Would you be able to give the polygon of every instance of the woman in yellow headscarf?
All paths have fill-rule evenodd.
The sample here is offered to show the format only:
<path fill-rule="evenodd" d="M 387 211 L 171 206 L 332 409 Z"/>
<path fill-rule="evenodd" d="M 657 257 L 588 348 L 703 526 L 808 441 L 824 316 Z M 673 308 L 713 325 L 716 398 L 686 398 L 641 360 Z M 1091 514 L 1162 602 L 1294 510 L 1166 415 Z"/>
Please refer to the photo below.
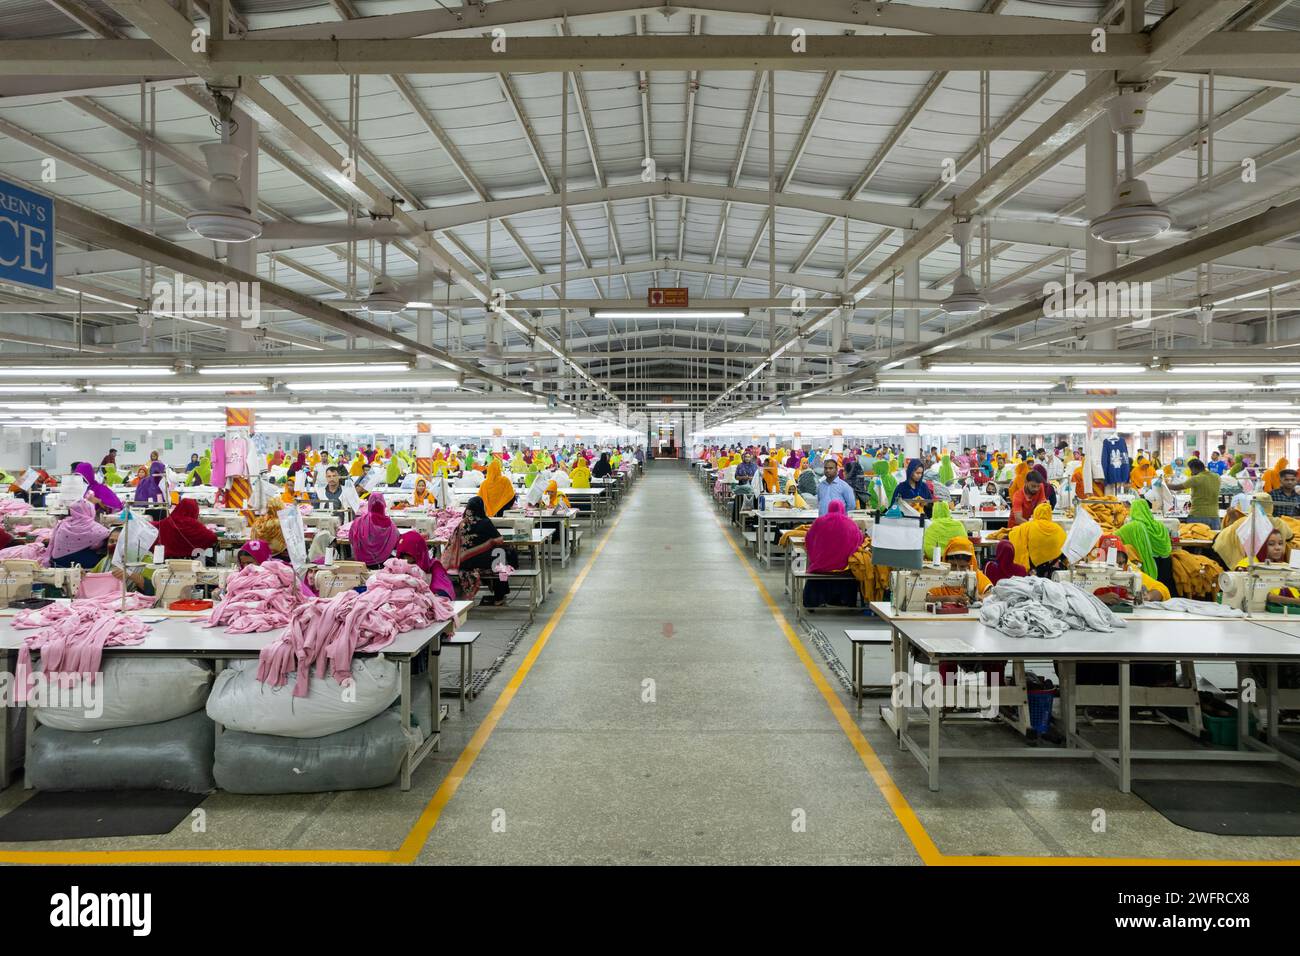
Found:
<path fill-rule="evenodd" d="M 762 471 L 762 476 L 765 492 L 770 494 L 777 492 L 779 485 L 779 473 L 776 455 L 772 455 L 768 457 L 767 462 Z"/>
<path fill-rule="evenodd" d="M 1273 515 L 1274 500 L 1267 492 L 1257 492 L 1251 499 L 1251 507 L 1242 517 L 1226 525 L 1219 531 L 1214 540 L 1213 548 L 1227 568 L 1235 568 L 1243 558 L 1247 556 L 1238 535 L 1241 526 L 1252 519 L 1251 513 L 1256 506 L 1262 511 L 1263 517 L 1255 519 L 1263 529 L 1265 520 L 1280 533 L 1284 544 L 1290 545 L 1293 533 L 1289 524 L 1280 518 Z"/>
<path fill-rule="evenodd" d="M 1282 457 L 1277 462 L 1273 468 L 1264 471 L 1262 475 L 1263 486 L 1263 490 L 1270 493 L 1280 487 L 1280 473 L 1288 467 L 1289 463 L 1288 458 Z"/>
<path fill-rule="evenodd" d="M 273 555 L 283 554 L 287 548 L 279 519 L 280 503 L 273 500 L 268 505 L 266 514 L 256 519 L 253 523 L 250 536 L 252 540 L 259 540 L 265 542 L 269 547 Z"/>
<path fill-rule="evenodd" d="M 427 481 L 421 477 L 416 482 L 411 498 L 404 501 L 395 501 L 391 507 L 392 510 L 399 510 L 409 507 L 418 507 L 435 504 L 433 496 L 428 490 Z"/>
<path fill-rule="evenodd" d="M 568 499 L 559 493 L 557 482 L 553 480 L 548 483 L 545 493 L 547 497 L 548 507 L 554 509 L 562 504 L 566 508 L 570 507 Z"/>
<path fill-rule="evenodd" d="M 364 457 L 359 451 L 351 462 L 348 469 L 350 477 L 359 478 L 364 474 L 366 465 Z"/>
<path fill-rule="evenodd" d="M 445 457 L 442 448 L 437 448 L 432 457 L 432 476 L 436 477 L 449 471 L 450 464 Z"/>
<path fill-rule="evenodd" d="M 482 499 L 487 517 L 496 517 L 515 500 L 516 494 L 512 482 L 503 476 L 501 462 L 498 458 L 493 457 L 488 465 L 486 475 L 478 490 L 478 496 Z"/>
<path fill-rule="evenodd" d="M 511 456 L 510 463 L 510 469 L 512 474 L 524 474 L 527 470 L 527 465 L 521 452 L 516 452 Z"/>
<path fill-rule="evenodd" d="M 1029 471 L 1029 466 L 1028 462 L 1022 460 L 1017 463 L 1015 467 L 1015 475 L 1009 489 L 1009 493 L 1013 498 L 1016 493 L 1024 487 L 1025 482 L 1025 478 Z"/>
<path fill-rule="evenodd" d="M 1022 565 L 1032 573 L 1041 566 L 1052 564 L 1062 557 L 1066 534 L 1065 530 L 1052 519 L 1052 509 L 1049 503 L 1041 503 L 1035 509 L 1030 520 L 1018 525 L 1007 534 L 1015 549 L 1015 563 Z"/>
<path fill-rule="evenodd" d="M 575 461 L 570 471 L 571 486 L 574 488 L 590 488 L 591 472 L 584 458 L 579 456 Z"/>
<path fill-rule="evenodd" d="M 791 496 L 791 502 L 787 504 L 783 502 L 778 503 L 773 507 L 780 508 L 790 508 L 802 510 L 807 509 L 808 505 L 803 497 L 799 492 L 796 480 L 792 478 L 787 480 L 784 492 L 787 495 Z"/>
<path fill-rule="evenodd" d="M 1138 456 L 1130 472 L 1130 484 L 1135 490 L 1139 490 L 1147 486 L 1155 477 L 1155 470 L 1150 461 L 1144 456 Z"/>

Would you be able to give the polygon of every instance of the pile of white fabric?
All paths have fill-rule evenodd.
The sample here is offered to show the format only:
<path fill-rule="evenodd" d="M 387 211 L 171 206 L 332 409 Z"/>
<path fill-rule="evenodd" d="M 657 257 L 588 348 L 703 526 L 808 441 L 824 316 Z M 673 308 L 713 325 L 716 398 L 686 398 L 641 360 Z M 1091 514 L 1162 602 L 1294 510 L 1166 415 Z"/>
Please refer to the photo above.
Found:
<path fill-rule="evenodd" d="M 1117 616 L 1098 598 L 1075 585 L 1043 578 L 1030 576 L 1004 579 L 985 593 L 979 615 L 982 623 L 1015 637 L 1057 638 L 1068 630 L 1086 630 L 1109 632 L 1118 627 L 1126 627 L 1125 622 Z"/>

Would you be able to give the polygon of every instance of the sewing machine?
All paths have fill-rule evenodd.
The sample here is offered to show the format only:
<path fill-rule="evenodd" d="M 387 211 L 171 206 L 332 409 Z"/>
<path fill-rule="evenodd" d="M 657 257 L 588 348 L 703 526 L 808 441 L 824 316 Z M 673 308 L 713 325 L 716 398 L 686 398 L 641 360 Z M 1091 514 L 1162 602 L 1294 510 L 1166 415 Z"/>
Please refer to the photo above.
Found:
<path fill-rule="evenodd" d="M 531 538 L 535 525 L 535 519 L 531 517 L 515 517 L 508 519 L 511 523 L 514 537 L 523 538 Z"/>
<path fill-rule="evenodd" d="M 315 579 L 317 592 L 322 599 L 328 599 L 344 591 L 365 585 L 370 572 L 364 563 L 355 561 L 338 561 L 333 564 L 322 567 L 317 570 Z"/>
<path fill-rule="evenodd" d="M 191 599 L 194 595 L 194 589 L 203 583 L 200 579 L 206 569 L 202 560 L 190 559 L 167 559 L 163 565 L 154 572 L 152 579 L 159 606 L 166 607 L 174 601 Z"/>
<path fill-rule="evenodd" d="M 1256 564 L 1245 570 L 1229 571 L 1220 574 L 1219 583 L 1222 594 L 1222 603 L 1249 613 L 1261 613 L 1265 611 L 1268 593 L 1272 590 L 1285 587 L 1300 589 L 1300 569 L 1287 564 Z"/>
<path fill-rule="evenodd" d="M 1140 603 L 1143 589 L 1141 573 L 1137 571 L 1127 570 L 1100 562 L 1081 562 L 1066 570 L 1054 572 L 1053 580 L 1074 585 L 1091 594 L 1102 588 L 1124 588 L 1131 596 L 1131 603 Z"/>
<path fill-rule="evenodd" d="M 972 538 L 980 536 L 984 529 L 984 521 L 979 517 L 958 517 L 957 519 L 962 525 L 968 538 Z"/>
<path fill-rule="evenodd" d="M 890 584 L 893 605 L 896 610 L 902 612 L 925 611 L 927 603 L 934 603 L 928 596 L 930 591 L 937 588 L 954 587 L 961 588 L 971 602 L 978 600 L 975 571 L 960 572 L 952 570 L 950 565 L 944 564 L 926 564 L 919 570 L 902 569 L 891 571 Z"/>

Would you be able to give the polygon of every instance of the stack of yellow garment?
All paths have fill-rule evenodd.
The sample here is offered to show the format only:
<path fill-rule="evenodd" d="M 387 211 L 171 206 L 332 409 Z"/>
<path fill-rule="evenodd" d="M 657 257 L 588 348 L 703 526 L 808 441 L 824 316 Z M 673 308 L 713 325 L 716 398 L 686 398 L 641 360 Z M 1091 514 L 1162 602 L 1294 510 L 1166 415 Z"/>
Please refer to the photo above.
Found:
<path fill-rule="evenodd" d="M 1215 536 L 1215 531 L 1205 524 L 1198 522 L 1186 522 L 1180 523 L 1179 530 L 1179 536 L 1182 539 L 1193 540 L 1212 540 Z"/>
<path fill-rule="evenodd" d="M 984 538 L 990 540 L 1002 540 L 1007 538 L 1009 533 L 1010 529 L 1006 527 L 1002 527 L 988 532 L 983 535 Z"/>
<path fill-rule="evenodd" d="M 1171 554 L 1172 570 L 1177 592 L 1181 597 L 1196 600 L 1213 600 L 1219 592 L 1218 581 L 1222 568 L 1217 561 L 1207 556 L 1181 549 L 1175 549 Z"/>
<path fill-rule="evenodd" d="M 788 546 L 791 540 L 802 543 L 811 527 L 810 523 L 794 527 L 784 532 L 779 539 L 779 545 L 784 548 Z"/>
<path fill-rule="evenodd" d="M 1104 533 L 1111 533 L 1126 523 L 1129 516 L 1129 509 L 1128 505 L 1112 498 L 1082 500 L 1079 505 L 1086 510 L 1101 527 Z"/>
<path fill-rule="evenodd" d="M 882 600 L 889 587 L 889 569 L 872 563 L 870 538 L 866 537 L 857 551 L 849 557 L 847 568 L 857 580 L 863 601 L 866 602 Z"/>
<path fill-rule="evenodd" d="M 1292 533 L 1290 540 L 1293 542 L 1299 540 L 1300 532 L 1300 518 L 1288 516 L 1277 516 L 1279 520 L 1285 524 L 1291 529 Z"/>

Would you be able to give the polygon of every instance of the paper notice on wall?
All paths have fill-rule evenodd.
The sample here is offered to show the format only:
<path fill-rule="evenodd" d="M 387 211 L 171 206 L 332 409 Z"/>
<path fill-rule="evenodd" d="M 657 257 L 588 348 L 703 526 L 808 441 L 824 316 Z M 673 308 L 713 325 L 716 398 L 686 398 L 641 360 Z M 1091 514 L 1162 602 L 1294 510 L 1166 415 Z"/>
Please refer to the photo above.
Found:
<path fill-rule="evenodd" d="M 40 476 L 38 470 L 29 468 L 23 475 L 19 483 L 20 488 L 25 492 L 29 492 Z"/>

